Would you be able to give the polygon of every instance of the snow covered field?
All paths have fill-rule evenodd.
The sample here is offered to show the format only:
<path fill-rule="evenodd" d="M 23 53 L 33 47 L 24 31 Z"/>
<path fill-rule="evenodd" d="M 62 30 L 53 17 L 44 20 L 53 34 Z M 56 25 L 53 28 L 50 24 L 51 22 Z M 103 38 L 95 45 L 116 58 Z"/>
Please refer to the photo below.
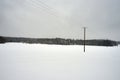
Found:
<path fill-rule="evenodd" d="M 7 43 L 5 44 L 0 44 L 0 80 L 120 80 L 120 47 L 105 47 L 91 46 L 87 46 L 86 49 L 86 53 L 83 52 L 83 46 L 72 46 L 54 45 L 37 44 L 33 44 L 13 43 Z"/>

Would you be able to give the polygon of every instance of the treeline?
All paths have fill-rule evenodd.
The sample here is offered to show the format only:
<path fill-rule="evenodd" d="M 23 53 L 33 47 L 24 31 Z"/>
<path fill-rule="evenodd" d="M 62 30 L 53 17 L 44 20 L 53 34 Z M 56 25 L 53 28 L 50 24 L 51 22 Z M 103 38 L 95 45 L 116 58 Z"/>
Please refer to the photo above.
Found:
<path fill-rule="evenodd" d="M 118 41 L 118 44 L 120 44 L 120 41 Z"/>
<path fill-rule="evenodd" d="M 83 40 L 75 39 L 77 40 L 73 39 L 69 39 L 57 38 L 29 38 L 15 37 L 6 37 L 0 36 L 0 43 L 12 42 L 16 42 L 29 43 L 36 43 L 47 44 L 51 44 L 66 45 L 83 45 L 84 43 L 84 41 Z M 85 43 L 86 41 L 86 45 L 90 45 L 103 46 L 117 46 L 118 44 L 118 42 L 110 40 L 86 40 Z"/>

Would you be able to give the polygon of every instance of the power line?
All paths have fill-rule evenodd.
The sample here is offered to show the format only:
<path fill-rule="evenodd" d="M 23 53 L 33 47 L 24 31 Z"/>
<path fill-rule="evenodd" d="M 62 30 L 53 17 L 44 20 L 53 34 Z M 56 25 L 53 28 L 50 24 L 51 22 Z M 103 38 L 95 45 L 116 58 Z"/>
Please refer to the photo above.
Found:
<path fill-rule="evenodd" d="M 33 1 L 35 0 L 31 0 L 32 4 L 35 4 L 33 5 L 39 8 L 43 8 L 45 11 L 46 12 L 49 14 L 54 16 L 58 18 L 59 17 L 58 14 L 57 10 L 51 7 L 43 2 L 39 0 Z"/>
<path fill-rule="evenodd" d="M 63 18 L 59 16 L 56 10 L 43 2 L 44 1 L 37 0 L 35 1 L 31 0 L 29 1 L 32 5 L 33 6 L 37 8 L 42 8 L 43 8 L 44 12 L 47 12 L 45 13 L 55 17 L 57 22 L 60 24 L 61 24 L 61 22 L 65 19 L 61 19 Z M 38 9 L 40 10 L 42 9 Z M 63 23 L 62 24 L 63 26 Z"/>
<path fill-rule="evenodd" d="M 38 4 L 39 5 L 40 5 L 53 15 L 58 18 L 57 19 L 59 18 L 61 21 L 62 20 L 64 19 L 60 19 L 59 17 L 63 17 L 61 16 L 60 15 L 56 9 L 48 5 L 44 2 L 40 0 L 36 0 Z"/>
<path fill-rule="evenodd" d="M 55 16 L 57 15 L 53 14 L 53 12 L 52 12 L 47 8 L 44 6 L 40 4 L 38 4 L 40 3 L 32 0 L 28 1 L 32 3 L 31 4 L 35 7 L 40 9 L 39 10 L 43 9 L 45 13 L 46 11 L 47 13 L 47 14 Z"/>
<path fill-rule="evenodd" d="M 40 0 L 37 0 L 38 2 L 42 4 L 47 8 L 55 12 L 56 13 L 57 13 L 56 9 L 53 8 L 46 4 L 44 4 L 46 3 Z"/>

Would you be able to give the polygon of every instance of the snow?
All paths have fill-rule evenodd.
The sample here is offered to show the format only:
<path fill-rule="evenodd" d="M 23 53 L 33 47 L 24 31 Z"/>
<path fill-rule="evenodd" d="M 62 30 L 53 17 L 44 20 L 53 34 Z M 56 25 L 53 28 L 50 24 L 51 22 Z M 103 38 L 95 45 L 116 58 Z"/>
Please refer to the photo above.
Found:
<path fill-rule="evenodd" d="M 88 46 L 86 47 L 86 51 L 84 54 L 83 50 L 83 46 L 75 45 L 52 45 L 38 44 L 34 44 L 16 43 L 8 43 L 4 44 L 0 44 L 0 80 L 120 80 L 120 47 L 104 47 L 92 46 Z"/>

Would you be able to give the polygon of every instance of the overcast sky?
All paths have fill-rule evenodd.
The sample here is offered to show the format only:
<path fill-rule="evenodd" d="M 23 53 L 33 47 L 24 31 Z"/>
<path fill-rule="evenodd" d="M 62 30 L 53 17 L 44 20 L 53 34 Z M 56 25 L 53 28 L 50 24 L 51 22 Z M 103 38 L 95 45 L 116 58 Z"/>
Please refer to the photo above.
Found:
<path fill-rule="evenodd" d="M 30 37 L 49 38 L 53 38 L 57 37 L 66 38 L 83 39 L 83 28 L 81 27 L 87 27 L 87 39 L 107 39 L 120 40 L 120 35 L 119 37 L 120 31 L 120 0 L 0 0 L 0 34 L 1 36 Z"/>

